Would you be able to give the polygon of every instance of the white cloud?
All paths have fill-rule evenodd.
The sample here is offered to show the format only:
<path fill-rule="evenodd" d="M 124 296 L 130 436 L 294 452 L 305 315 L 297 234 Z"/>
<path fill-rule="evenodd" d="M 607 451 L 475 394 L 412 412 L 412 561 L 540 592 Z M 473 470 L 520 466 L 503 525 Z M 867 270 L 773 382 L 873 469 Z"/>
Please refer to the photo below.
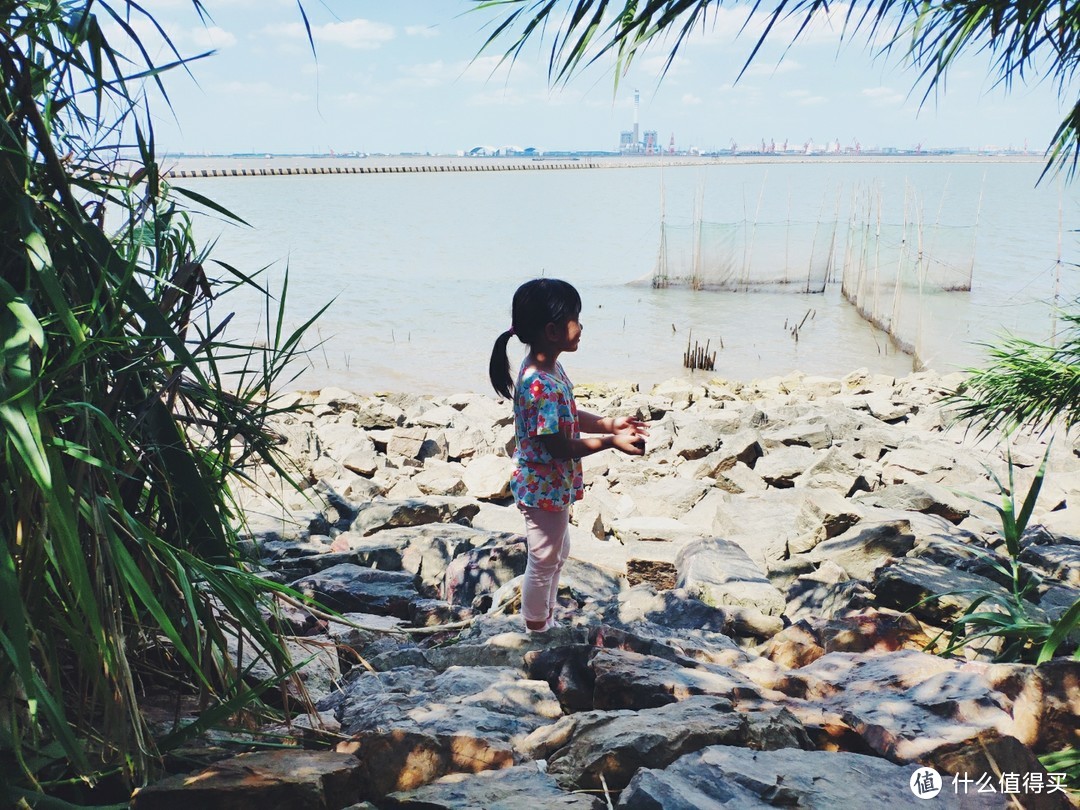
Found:
<path fill-rule="evenodd" d="M 479 56 L 461 64 L 457 76 L 464 80 L 485 82 L 497 79 L 505 81 L 512 73 L 515 78 L 527 77 L 533 73 L 532 67 L 524 62 L 512 63 L 511 59 L 505 59 L 499 55 Z"/>
<path fill-rule="evenodd" d="M 357 19 L 328 23 L 311 27 L 311 33 L 316 42 L 332 43 L 353 49 L 377 49 L 383 44 L 394 39 L 396 35 L 394 26 L 358 18 Z M 306 39 L 307 31 L 301 23 L 293 22 L 268 26 L 263 29 L 263 33 L 289 39 Z"/>
<path fill-rule="evenodd" d="M 685 71 L 690 64 L 689 60 L 679 55 L 674 58 L 668 67 L 669 54 L 658 54 L 653 56 L 642 58 L 634 63 L 648 75 L 658 77 L 664 74 L 665 82 Z M 667 73 L 662 73 L 667 66 Z"/>
<path fill-rule="evenodd" d="M 683 95 L 681 100 L 683 105 L 699 105 L 702 103 L 702 99 L 692 93 L 687 93 Z"/>
<path fill-rule="evenodd" d="M 862 96 L 871 100 L 871 102 L 878 106 L 894 105 L 902 103 L 906 99 L 904 95 L 888 87 L 881 86 L 873 88 L 866 88 L 861 91 Z"/>
<path fill-rule="evenodd" d="M 803 70 L 803 66 L 794 59 L 785 59 L 776 64 L 768 64 L 761 62 L 755 62 L 748 67 L 743 75 L 746 77 L 771 77 L 777 75 L 795 72 Z"/>
<path fill-rule="evenodd" d="M 434 62 L 413 64 L 400 68 L 403 77 L 397 83 L 412 87 L 433 87 L 448 84 L 458 75 L 463 66 L 459 64 L 452 66 L 440 60 Z"/>
<path fill-rule="evenodd" d="M 784 92 L 783 97 L 792 99 L 798 104 L 802 106 L 809 106 L 818 104 L 828 101 L 826 97 L 814 94 L 804 89 L 795 89 Z"/>
<path fill-rule="evenodd" d="M 333 100 L 340 105 L 346 107 L 354 108 L 359 107 L 370 107 L 382 101 L 377 95 L 352 92 L 335 95 Z"/>
<path fill-rule="evenodd" d="M 203 49 L 219 49 L 234 46 L 237 41 L 235 35 L 217 26 L 195 27 L 188 31 L 186 37 L 197 47 Z"/>
<path fill-rule="evenodd" d="M 844 22 L 851 5 L 847 3 L 836 3 L 828 5 L 828 10 L 819 7 L 814 13 L 810 21 L 800 33 L 805 16 L 781 16 L 772 26 L 768 34 L 768 41 L 779 46 L 787 46 L 798 33 L 798 42 L 829 42 L 839 40 L 843 32 Z M 760 11 L 747 12 L 746 7 L 717 7 L 707 15 L 703 41 L 729 44 L 737 38 L 756 41 L 765 33 L 772 17 L 771 13 Z"/>
<path fill-rule="evenodd" d="M 417 63 L 399 68 L 401 75 L 398 84 L 408 87 L 433 87 L 450 84 L 459 81 L 483 83 L 504 83 L 509 81 L 511 65 L 508 59 L 505 63 L 500 56 L 485 56 L 470 60 L 464 60 L 448 62 L 441 60 L 425 63 Z M 515 79 L 531 76 L 534 72 L 529 65 L 514 65 L 512 74 Z"/>
<path fill-rule="evenodd" d="M 510 88 L 472 95 L 467 102 L 470 106 L 520 106 L 530 101 L 530 98 Z"/>
<path fill-rule="evenodd" d="M 230 98 L 244 100 L 250 99 L 267 100 L 277 102 L 287 101 L 294 102 L 305 101 L 310 98 L 305 94 L 288 90 L 278 85 L 264 81 L 229 81 L 216 86 L 215 89 L 222 94 L 227 94 Z"/>

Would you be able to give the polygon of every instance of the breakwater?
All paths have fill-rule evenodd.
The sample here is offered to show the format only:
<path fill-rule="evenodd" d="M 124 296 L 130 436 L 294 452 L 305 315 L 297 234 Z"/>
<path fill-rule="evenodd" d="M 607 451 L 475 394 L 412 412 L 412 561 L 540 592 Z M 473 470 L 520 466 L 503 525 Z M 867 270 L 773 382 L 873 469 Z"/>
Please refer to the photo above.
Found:
<path fill-rule="evenodd" d="M 736 155 L 682 156 L 559 157 L 519 159 L 509 158 L 466 158 L 446 156 L 400 157 L 381 156 L 361 159 L 340 157 L 275 156 L 259 157 L 179 157 L 176 165 L 164 167 L 163 174 L 169 178 L 262 177 L 266 176 L 341 175 L 538 171 L 582 169 L 667 168 L 698 166 L 799 165 L 829 164 L 848 165 L 951 163 L 955 164 L 1042 163 L 1042 156 L 1007 155 L 775 155 L 742 154 Z"/>
<path fill-rule="evenodd" d="M 254 177 L 288 175 L 392 174 L 409 173 L 504 171 L 571 169 L 583 169 L 600 168 L 602 164 L 596 162 L 567 160 L 563 161 L 535 161 L 516 163 L 438 163 L 350 166 L 305 166 L 181 169 L 165 171 L 166 176 L 172 178 L 219 177 Z"/>

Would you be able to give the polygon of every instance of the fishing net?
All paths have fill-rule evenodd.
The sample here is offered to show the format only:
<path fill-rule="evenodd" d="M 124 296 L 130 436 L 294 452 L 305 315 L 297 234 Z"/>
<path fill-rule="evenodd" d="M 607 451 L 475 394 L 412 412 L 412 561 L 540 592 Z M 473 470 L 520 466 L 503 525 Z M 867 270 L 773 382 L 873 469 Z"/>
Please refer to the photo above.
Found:
<path fill-rule="evenodd" d="M 976 226 L 924 224 L 912 220 L 898 225 L 880 222 L 880 212 L 867 208 L 864 215 L 853 215 L 847 232 L 841 271 L 842 294 L 857 310 L 863 318 L 888 334 L 903 352 L 918 355 L 923 314 L 927 309 L 928 297 L 949 293 L 971 291 L 976 231 Z"/>
<path fill-rule="evenodd" d="M 830 282 L 841 281 L 843 295 L 865 319 L 888 334 L 901 351 L 918 355 L 922 315 L 928 308 L 928 296 L 971 291 L 977 224 L 924 223 L 921 204 L 905 196 L 903 215 L 893 215 L 901 222 L 885 222 L 882 190 L 870 187 L 852 191 L 851 213 L 846 226 L 840 221 L 839 197 L 835 216 L 824 215 L 817 221 L 759 221 L 746 219 L 727 222 L 705 222 L 699 216 L 680 222 L 662 221 L 659 254 L 652 281 L 654 287 L 683 286 L 701 290 L 822 293 Z M 958 214 L 943 204 L 936 217 Z"/>
<path fill-rule="evenodd" d="M 686 224 L 662 222 L 661 243 L 653 284 L 657 287 L 682 286 L 705 290 L 745 291 L 754 289 L 808 293 L 822 293 L 834 272 L 838 229 L 836 222 L 754 222 L 745 220 L 725 223 L 699 221 Z"/>

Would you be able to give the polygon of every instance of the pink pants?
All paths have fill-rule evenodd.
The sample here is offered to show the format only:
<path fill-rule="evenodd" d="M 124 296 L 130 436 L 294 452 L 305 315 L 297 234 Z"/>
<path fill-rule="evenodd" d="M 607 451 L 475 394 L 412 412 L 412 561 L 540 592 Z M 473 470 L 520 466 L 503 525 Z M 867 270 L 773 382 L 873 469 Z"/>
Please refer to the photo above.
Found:
<path fill-rule="evenodd" d="M 561 571 L 569 553 L 569 510 L 550 511 L 518 504 L 525 518 L 528 553 L 528 558 L 522 584 L 522 615 L 528 622 L 544 622 L 555 606 Z"/>

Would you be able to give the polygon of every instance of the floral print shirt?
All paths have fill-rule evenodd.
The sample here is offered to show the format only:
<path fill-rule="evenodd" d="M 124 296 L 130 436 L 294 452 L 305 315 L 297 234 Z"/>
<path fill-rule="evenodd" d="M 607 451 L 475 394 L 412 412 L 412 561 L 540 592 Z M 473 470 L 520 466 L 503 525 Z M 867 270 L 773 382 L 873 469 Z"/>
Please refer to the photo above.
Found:
<path fill-rule="evenodd" d="M 581 459 L 554 459 L 539 436 L 560 433 L 575 439 L 580 437 L 578 413 L 571 383 L 561 365 L 556 362 L 554 372 L 546 372 L 530 364 L 527 357 L 519 372 L 515 389 L 514 410 L 517 447 L 514 457 L 516 467 L 511 478 L 511 491 L 517 504 L 552 511 L 564 510 L 584 495 Z"/>

